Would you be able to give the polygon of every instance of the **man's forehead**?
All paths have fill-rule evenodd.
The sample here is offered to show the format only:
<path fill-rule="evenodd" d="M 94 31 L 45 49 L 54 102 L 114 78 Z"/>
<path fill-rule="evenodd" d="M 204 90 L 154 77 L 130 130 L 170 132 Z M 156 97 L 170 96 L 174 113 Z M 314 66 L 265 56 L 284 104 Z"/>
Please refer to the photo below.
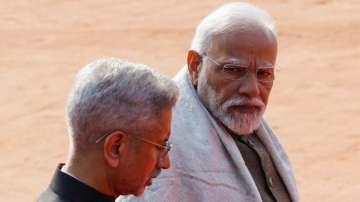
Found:
<path fill-rule="evenodd" d="M 244 23 L 246 24 L 241 24 L 232 28 L 230 28 L 225 32 L 220 33 L 213 36 L 210 42 L 211 43 L 233 43 L 239 41 L 240 41 L 244 44 L 248 43 L 251 44 L 256 44 L 259 46 L 263 44 L 276 43 L 277 40 L 275 34 L 268 28 L 263 25 L 259 24 Z"/>
<path fill-rule="evenodd" d="M 161 139 L 159 140 L 164 140 L 169 138 L 170 133 L 171 129 L 171 119 L 172 111 L 171 109 L 167 109 L 162 112 L 161 111 L 161 116 L 155 116 L 148 120 L 148 126 L 152 126 L 151 127 L 146 135 L 149 138 L 154 138 L 154 140 Z"/>
<path fill-rule="evenodd" d="M 276 59 L 277 51 L 277 42 L 275 36 L 269 36 L 269 33 L 264 32 L 252 31 L 235 30 L 230 32 L 221 34 L 213 37 L 208 50 L 209 55 L 218 57 L 225 56 L 229 59 L 232 57 L 235 59 L 241 57 L 244 59 L 248 59 L 250 57 L 258 56 L 262 58 L 267 60 L 272 61 Z"/>

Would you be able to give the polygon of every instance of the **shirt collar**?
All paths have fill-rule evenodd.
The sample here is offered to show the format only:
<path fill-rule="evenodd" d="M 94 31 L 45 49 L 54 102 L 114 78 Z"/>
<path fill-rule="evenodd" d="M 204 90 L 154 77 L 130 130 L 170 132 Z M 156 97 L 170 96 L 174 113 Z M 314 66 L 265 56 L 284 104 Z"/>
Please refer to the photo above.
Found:
<path fill-rule="evenodd" d="M 115 198 L 111 196 L 106 195 L 98 191 L 82 182 L 71 176 L 61 171 L 61 167 L 65 164 L 59 164 L 59 165 L 55 173 L 52 181 L 50 186 L 53 191 L 65 197 L 66 198 L 71 199 L 75 201 L 100 202 L 114 202 Z"/>

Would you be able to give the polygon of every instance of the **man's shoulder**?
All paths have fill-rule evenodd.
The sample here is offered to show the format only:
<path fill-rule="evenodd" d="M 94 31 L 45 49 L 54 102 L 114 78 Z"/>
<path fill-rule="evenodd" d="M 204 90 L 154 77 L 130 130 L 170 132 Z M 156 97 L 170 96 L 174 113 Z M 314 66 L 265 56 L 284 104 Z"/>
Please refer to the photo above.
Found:
<path fill-rule="evenodd" d="M 56 193 L 50 189 L 48 188 L 47 190 L 42 193 L 41 194 L 37 199 L 36 202 L 71 202 L 71 200 L 67 199 Z"/>

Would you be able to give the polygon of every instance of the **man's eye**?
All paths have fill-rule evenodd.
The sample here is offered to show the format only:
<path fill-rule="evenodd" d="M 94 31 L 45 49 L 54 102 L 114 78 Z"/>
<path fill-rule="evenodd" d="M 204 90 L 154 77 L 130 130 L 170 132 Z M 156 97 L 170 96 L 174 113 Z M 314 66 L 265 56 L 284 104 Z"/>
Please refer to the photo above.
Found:
<path fill-rule="evenodd" d="M 223 68 L 223 71 L 226 73 L 241 75 L 243 75 L 247 73 L 247 68 L 242 67 L 238 66 L 229 66 L 225 65 Z"/>
<path fill-rule="evenodd" d="M 260 78 L 268 77 L 272 77 L 273 73 L 273 70 L 271 69 L 261 69 L 257 70 L 257 77 L 262 77 Z"/>

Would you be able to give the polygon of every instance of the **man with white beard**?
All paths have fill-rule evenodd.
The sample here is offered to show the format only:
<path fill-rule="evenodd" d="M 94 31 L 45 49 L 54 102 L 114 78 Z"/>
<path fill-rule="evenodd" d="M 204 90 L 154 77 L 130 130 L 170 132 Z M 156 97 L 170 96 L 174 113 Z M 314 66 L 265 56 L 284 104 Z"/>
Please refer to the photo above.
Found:
<path fill-rule="evenodd" d="M 172 132 L 171 139 L 174 145 L 170 158 L 172 162 L 172 168 L 162 173 L 143 197 L 130 197 L 124 200 L 135 201 L 193 202 L 204 201 L 208 202 L 229 201 L 299 201 L 296 185 L 289 159 L 273 132 L 262 118 L 274 82 L 277 51 L 277 38 L 272 18 L 264 11 L 252 5 L 243 3 L 229 3 L 219 8 L 203 19 L 197 28 L 187 59 L 187 64 L 174 79 L 180 87 L 180 96 L 173 113 Z"/>

